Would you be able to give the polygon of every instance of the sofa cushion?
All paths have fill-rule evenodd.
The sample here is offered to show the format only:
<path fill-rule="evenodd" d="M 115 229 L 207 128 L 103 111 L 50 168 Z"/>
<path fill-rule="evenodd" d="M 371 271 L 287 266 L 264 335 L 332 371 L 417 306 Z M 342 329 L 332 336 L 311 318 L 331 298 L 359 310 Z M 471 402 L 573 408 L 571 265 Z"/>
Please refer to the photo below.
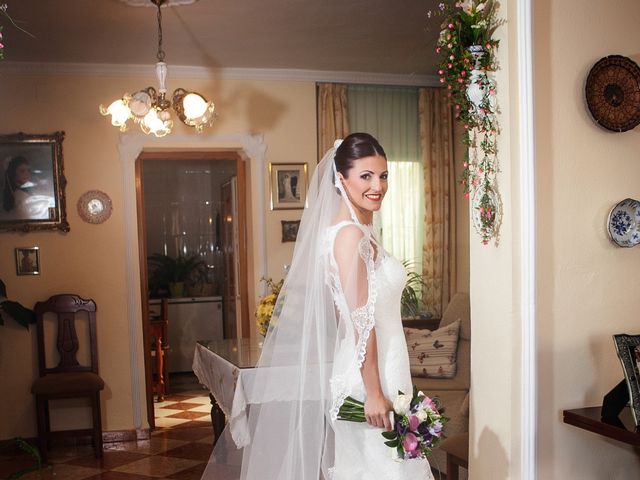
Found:
<path fill-rule="evenodd" d="M 456 321 L 433 331 L 425 329 L 404 328 L 408 348 L 411 372 L 412 376 L 434 378 L 453 378 L 456 374 L 456 364 L 458 340 L 460 321 Z"/>

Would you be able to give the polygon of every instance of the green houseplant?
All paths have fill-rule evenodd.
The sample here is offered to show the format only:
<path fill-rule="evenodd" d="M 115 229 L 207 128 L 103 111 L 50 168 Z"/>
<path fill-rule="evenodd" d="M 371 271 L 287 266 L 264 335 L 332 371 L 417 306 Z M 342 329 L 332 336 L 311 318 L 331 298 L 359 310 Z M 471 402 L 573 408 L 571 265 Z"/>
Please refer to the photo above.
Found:
<path fill-rule="evenodd" d="M 421 305 L 421 297 L 426 285 L 421 274 L 418 273 L 412 268 L 413 264 L 406 260 L 402 262 L 407 272 L 407 281 L 402 293 L 401 300 L 401 314 L 403 318 L 412 317 L 418 317 L 424 314 L 424 310 Z"/>
<path fill-rule="evenodd" d="M 151 292 L 169 291 L 172 297 L 180 297 L 184 295 L 185 284 L 205 283 L 208 269 L 206 262 L 199 255 L 185 256 L 180 255 L 176 258 L 161 254 L 154 254 L 148 257 L 149 271 L 149 288 Z"/>
<path fill-rule="evenodd" d="M 13 319 L 27 330 L 30 324 L 36 323 L 36 317 L 33 311 L 23 306 L 19 303 L 8 299 L 7 296 L 6 286 L 2 280 L 0 280 L 0 312 Z M 4 325 L 4 320 L 3 315 L 0 315 L 0 325 Z"/>

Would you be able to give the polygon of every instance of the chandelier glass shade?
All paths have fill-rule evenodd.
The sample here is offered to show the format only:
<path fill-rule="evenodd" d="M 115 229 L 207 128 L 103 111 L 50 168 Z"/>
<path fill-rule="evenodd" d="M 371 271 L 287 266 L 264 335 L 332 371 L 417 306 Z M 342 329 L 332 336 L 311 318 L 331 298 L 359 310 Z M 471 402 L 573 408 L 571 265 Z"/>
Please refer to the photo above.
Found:
<path fill-rule="evenodd" d="M 186 125 L 195 128 L 196 132 L 201 133 L 205 126 L 211 126 L 215 117 L 215 107 L 213 102 L 206 100 L 201 94 L 178 88 L 174 91 L 170 101 L 166 96 L 167 91 L 165 84 L 167 73 L 167 65 L 164 61 L 165 54 L 162 48 L 162 21 L 161 6 L 166 0 L 148 0 L 157 6 L 158 32 L 158 48 L 156 68 L 156 74 L 159 86 L 158 91 L 153 87 L 147 87 L 132 94 L 125 93 L 122 98 L 116 100 L 107 107 L 100 105 L 100 113 L 105 116 L 111 115 L 111 123 L 122 131 L 126 131 L 130 122 L 138 124 L 144 133 L 162 137 L 172 132 L 173 124 L 171 109 L 175 112 L 178 118 Z"/>

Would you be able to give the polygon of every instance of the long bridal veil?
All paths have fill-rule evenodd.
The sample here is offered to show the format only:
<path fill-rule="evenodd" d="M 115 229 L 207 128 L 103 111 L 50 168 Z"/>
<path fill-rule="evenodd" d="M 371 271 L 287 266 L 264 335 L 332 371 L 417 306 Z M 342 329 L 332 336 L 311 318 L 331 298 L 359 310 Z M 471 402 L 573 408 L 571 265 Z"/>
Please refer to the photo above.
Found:
<path fill-rule="evenodd" d="M 257 368 L 243 372 L 241 387 L 248 406 L 244 433 L 232 432 L 228 425 L 215 447 L 202 479 L 209 480 L 244 479 L 279 480 L 315 480 L 330 479 L 334 448 L 333 422 L 336 412 L 345 396 L 353 393 L 349 379 L 359 376 L 359 367 L 365 354 L 364 345 L 372 327 L 373 273 L 373 248 L 368 227 L 359 225 L 347 196 L 339 182 L 335 182 L 334 147 L 328 151 L 316 168 L 309 186 L 308 207 L 303 214 L 291 265 L 276 305 Z M 354 243 L 351 252 L 341 252 L 340 258 L 347 259 L 348 264 L 336 265 L 333 255 L 332 238 L 328 233 L 336 227 L 336 216 L 346 203 L 351 214 L 350 228 L 355 227 L 361 240 Z"/>

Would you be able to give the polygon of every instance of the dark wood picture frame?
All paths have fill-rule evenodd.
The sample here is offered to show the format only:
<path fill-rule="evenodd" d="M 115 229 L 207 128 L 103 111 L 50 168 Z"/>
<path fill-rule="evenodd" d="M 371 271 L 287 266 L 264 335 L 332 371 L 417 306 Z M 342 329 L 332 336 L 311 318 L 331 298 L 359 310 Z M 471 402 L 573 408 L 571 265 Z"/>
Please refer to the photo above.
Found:
<path fill-rule="evenodd" d="M 38 230 L 60 230 L 67 233 L 70 229 L 66 214 L 66 201 L 65 194 L 66 180 L 64 174 L 62 144 L 65 132 L 59 131 L 52 134 L 31 134 L 19 133 L 7 135 L 0 135 L 0 165 L 2 172 L 0 179 L 0 231 L 19 231 L 26 232 Z"/>
<path fill-rule="evenodd" d="M 21 247 L 15 248 L 16 275 L 25 276 L 40 275 L 41 269 L 40 262 L 39 247 L 36 246 L 32 247 Z"/>
<path fill-rule="evenodd" d="M 631 409 L 636 426 L 640 426 L 640 335 L 617 334 L 613 336 L 617 354 L 622 364 L 623 370 L 629 393 L 630 403 Z"/>
<path fill-rule="evenodd" d="M 282 243 L 289 242 L 294 242 L 296 241 L 300 224 L 300 220 L 290 221 L 281 220 L 282 232 Z"/>

